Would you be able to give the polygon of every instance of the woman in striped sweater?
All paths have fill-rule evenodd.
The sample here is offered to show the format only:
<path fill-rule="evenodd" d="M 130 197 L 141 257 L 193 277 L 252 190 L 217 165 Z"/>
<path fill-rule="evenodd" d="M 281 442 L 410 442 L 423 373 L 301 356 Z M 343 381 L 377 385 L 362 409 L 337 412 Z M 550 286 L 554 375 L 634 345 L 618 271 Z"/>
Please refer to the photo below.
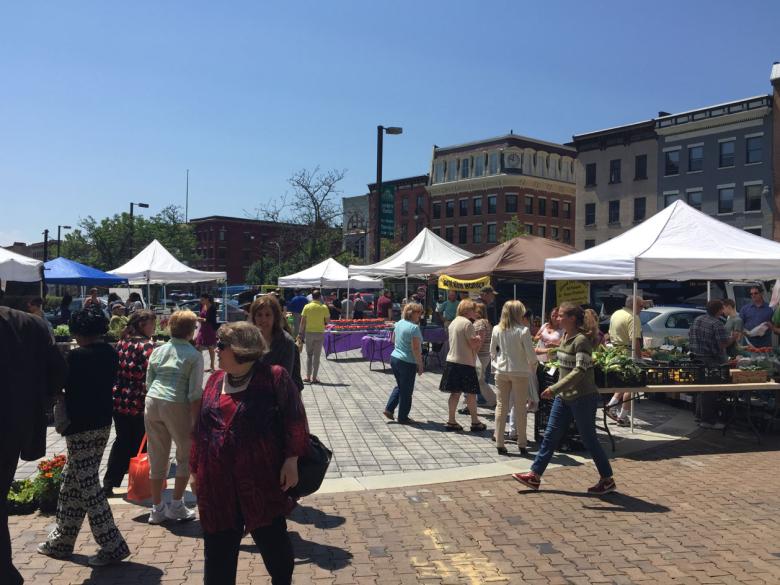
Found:
<path fill-rule="evenodd" d="M 559 310 L 559 317 L 565 333 L 557 354 L 560 365 L 559 381 L 543 391 L 540 397 L 554 400 L 542 444 L 529 472 L 512 474 L 515 479 L 534 490 L 539 488 L 542 475 L 550 461 L 558 444 L 573 417 L 577 426 L 581 439 L 593 458 L 600 475 L 599 483 L 588 489 L 588 494 L 601 495 L 614 491 L 616 487 L 609 461 L 597 438 L 595 426 L 595 417 L 598 400 L 598 390 L 595 384 L 592 359 L 593 344 L 584 325 L 584 312 L 580 307 L 570 303 L 563 303 Z"/>

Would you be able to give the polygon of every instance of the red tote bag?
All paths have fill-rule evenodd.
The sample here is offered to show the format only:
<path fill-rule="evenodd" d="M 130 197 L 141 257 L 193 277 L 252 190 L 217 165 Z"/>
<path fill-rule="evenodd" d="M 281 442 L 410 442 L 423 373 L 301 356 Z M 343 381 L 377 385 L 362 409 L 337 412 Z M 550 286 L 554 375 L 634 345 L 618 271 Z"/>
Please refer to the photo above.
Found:
<path fill-rule="evenodd" d="M 147 435 L 145 434 L 140 445 L 137 455 L 130 459 L 128 474 L 128 483 L 127 500 L 137 502 L 143 502 L 151 498 L 150 472 L 150 465 L 148 455 L 144 450 L 147 440 Z M 167 485 L 167 480 L 164 485 L 164 490 Z"/>

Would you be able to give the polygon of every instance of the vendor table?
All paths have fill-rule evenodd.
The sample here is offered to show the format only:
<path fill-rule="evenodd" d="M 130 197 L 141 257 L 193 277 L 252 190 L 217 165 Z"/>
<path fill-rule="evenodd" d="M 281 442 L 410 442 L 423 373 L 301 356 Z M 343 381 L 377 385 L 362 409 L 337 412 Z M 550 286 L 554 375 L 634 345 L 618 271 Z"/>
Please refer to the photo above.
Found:
<path fill-rule="evenodd" d="M 769 390 L 774 391 L 780 390 L 780 383 L 767 382 L 759 383 L 711 384 L 669 385 L 651 385 L 634 387 L 598 388 L 601 395 L 611 395 L 615 393 L 628 393 L 633 395 L 631 400 L 636 400 L 641 394 L 658 393 L 691 393 L 718 392 L 726 395 L 726 400 L 732 402 L 731 414 L 723 430 L 723 435 L 737 416 L 740 405 L 739 400 L 739 395 L 744 392 L 763 391 Z M 745 404 L 746 409 L 745 418 L 756 439 L 760 444 L 760 435 L 752 421 L 751 410 L 751 402 L 749 397 Z M 603 409 L 603 418 L 604 428 L 611 442 L 613 451 L 615 451 L 615 442 L 612 436 L 607 423 L 607 403 L 605 399 Z"/>
<path fill-rule="evenodd" d="M 361 345 L 361 351 L 363 358 L 369 360 L 369 370 L 374 361 L 381 361 L 384 369 L 390 361 L 391 355 L 394 349 L 394 345 L 390 338 L 386 336 L 367 335 L 362 338 Z"/>
<path fill-rule="evenodd" d="M 367 335 L 379 335 L 382 333 L 376 330 L 344 331 L 327 330 L 324 335 L 324 341 L 323 343 L 326 357 L 331 354 L 336 354 L 356 349 L 361 349 L 362 342 L 362 338 Z M 385 334 L 389 337 L 389 331 Z"/>
<path fill-rule="evenodd" d="M 428 342 L 435 343 L 445 343 L 448 339 L 446 331 L 443 327 L 433 326 L 427 326 L 422 328 L 422 332 L 423 340 Z"/>

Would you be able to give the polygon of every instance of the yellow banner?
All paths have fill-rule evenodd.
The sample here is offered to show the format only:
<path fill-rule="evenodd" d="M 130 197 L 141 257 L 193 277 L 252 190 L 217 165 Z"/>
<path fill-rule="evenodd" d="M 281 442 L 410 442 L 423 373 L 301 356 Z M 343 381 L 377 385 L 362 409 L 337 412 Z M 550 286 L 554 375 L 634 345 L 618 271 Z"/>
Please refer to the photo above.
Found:
<path fill-rule="evenodd" d="M 469 291 L 479 291 L 482 287 L 490 285 L 490 277 L 488 276 L 473 280 L 464 280 L 458 279 L 445 275 L 440 275 L 438 282 L 438 288 L 444 290 Z"/>
<path fill-rule="evenodd" d="M 584 281 L 579 281 L 561 280 L 556 282 L 556 304 L 559 305 L 564 302 L 569 302 L 580 305 L 589 303 L 589 283 Z"/>

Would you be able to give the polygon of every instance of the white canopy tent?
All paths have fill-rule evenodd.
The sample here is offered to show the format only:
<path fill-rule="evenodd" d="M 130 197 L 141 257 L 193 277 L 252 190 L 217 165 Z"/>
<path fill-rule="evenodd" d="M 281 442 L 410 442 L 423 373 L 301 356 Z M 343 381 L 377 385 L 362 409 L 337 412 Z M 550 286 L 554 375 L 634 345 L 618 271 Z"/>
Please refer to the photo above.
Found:
<path fill-rule="evenodd" d="M 473 256 L 473 254 L 455 246 L 435 234 L 425 227 L 413 240 L 396 253 L 377 263 L 369 265 L 349 265 L 349 276 L 364 275 L 391 277 L 404 277 L 406 281 L 406 297 L 408 297 L 408 276 L 426 276 Z"/>
<path fill-rule="evenodd" d="M 376 289 L 382 289 L 383 281 L 363 276 L 349 276 L 347 267 L 341 264 L 331 257 L 316 265 L 294 274 L 278 278 L 278 285 L 282 287 L 302 287 Z"/>
<path fill-rule="evenodd" d="M 41 280 L 41 275 L 44 262 L 0 248 L 0 280 L 4 281 L 29 282 L 36 282 Z"/>
<path fill-rule="evenodd" d="M 190 267 L 177 260 L 159 241 L 155 239 L 133 258 L 123 265 L 110 271 L 107 273 L 127 278 L 131 285 L 147 284 L 147 303 L 149 299 L 149 289 L 151 284 L 186 283 L 195 283 L 211 281 L 226 281 L 226 272 L 217 272 L 201 271 Z M 225 299 L 224 308 L 227 312 L 227 304 Z"/>

